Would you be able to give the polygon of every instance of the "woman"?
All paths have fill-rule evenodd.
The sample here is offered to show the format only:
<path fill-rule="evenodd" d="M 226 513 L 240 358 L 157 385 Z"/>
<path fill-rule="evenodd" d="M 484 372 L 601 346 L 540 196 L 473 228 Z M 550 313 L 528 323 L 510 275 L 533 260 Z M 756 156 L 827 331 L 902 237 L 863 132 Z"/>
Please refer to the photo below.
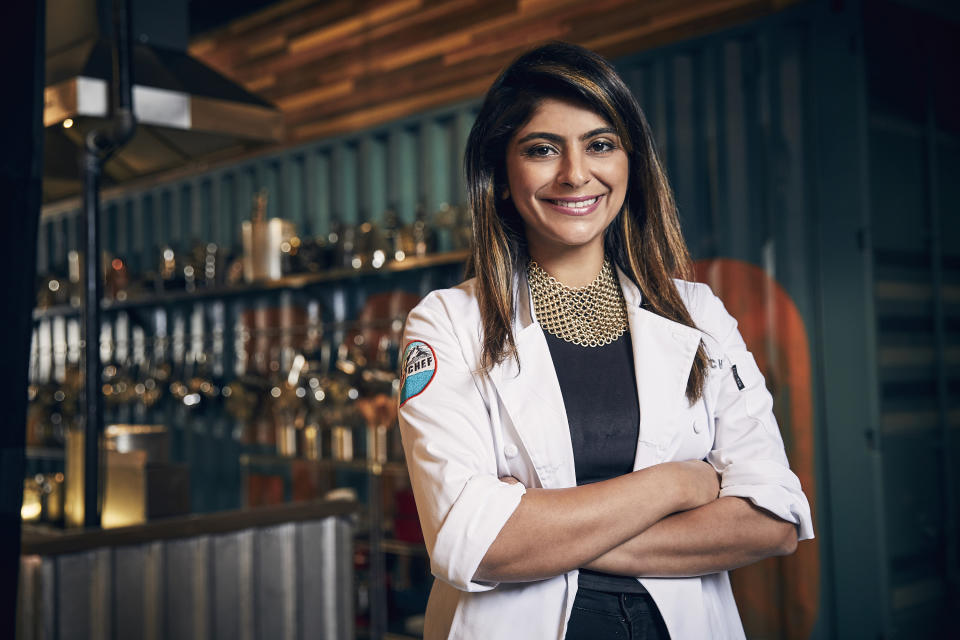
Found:
<path fill-rule="evenodd" d="M 809 507 L 785 456 L 768 391 L 731 318 L 706 286 L 687 282 L 689 261 L 671 192 L 656 155 L 651 134 L 638 104 L 607 61 L 579 47 L 558 43 L 541 47 L 519 57 L 491 86 L 466 145 L 466 172 L 475 233 L 470 280 L 455 288 L 431 293 L 408 315 L 399 413 L 403 443 L 435 581 L 426 615 L 425 638 L 743 638 L 726 571 L 771 555 L 791 553 L 799 540 L 812 537 Z"/>

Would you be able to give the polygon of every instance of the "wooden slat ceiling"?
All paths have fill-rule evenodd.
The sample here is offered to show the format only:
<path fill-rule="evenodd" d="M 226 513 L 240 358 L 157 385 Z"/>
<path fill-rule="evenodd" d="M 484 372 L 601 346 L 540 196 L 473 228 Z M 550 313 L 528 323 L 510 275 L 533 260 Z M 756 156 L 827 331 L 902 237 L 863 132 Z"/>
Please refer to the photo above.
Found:
<path fill-rule="evenodd" d="M 699 35 L 776 11 L 796 0 L 435 0 L 329 1 L 287 0 L 196 39 L 189 49 L 193 55 L 277 105 L 285 115 L 287 141 L 294 142 L 354 131 L 445 104 L 481 96 L 501 68 L 517 55 L 535 44 L 554 39 L 578 43 L 611 58 Z"/>

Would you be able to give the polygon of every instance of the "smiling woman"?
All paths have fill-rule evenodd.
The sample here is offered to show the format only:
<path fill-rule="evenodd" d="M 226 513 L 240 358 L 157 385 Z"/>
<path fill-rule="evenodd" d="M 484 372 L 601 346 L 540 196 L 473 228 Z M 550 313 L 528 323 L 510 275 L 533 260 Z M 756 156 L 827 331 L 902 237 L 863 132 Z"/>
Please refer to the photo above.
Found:
<path fill-rule="evenodd" d="M 504 195 L 511 199 L 523 221 L 529 253 L 545 270 L 571 286 L 582 286 L 590 282 L 599 271 L 603 260 L 603 234 L 623 207 L 629 176 L 629 161 L 616 132 L 600 115 L 576 102 L 552 99 L 544 99 L 528 122 L 522 126 L 508 146 L 506 160 L 508 188 Z"/>
<path fill-rule="evenodd" d="M 409 390 L 403 389 L 399 414 L 407 464 L 435 577 L 426 615 L 425 638 L 633 638 L 740 638 L 744 635 L 726 571 L 768 556 L 792 553 L 798 540 L 813 537 L 808 502 L 788 465 L 763 378 L 721 302 L 705 286 L 689 282 L 690 265 L 673 198 L 641 109 L 608 62 L 585 49 L 557 42 L 524 54 L 502 73 L 490 89 L 469 137 L 465 160 L 475 237 L 469 280 L 455 288 L 431 293 L 409 314 L 405 334 Z M 427 374 L 418 365 L 430 354 Z"/>

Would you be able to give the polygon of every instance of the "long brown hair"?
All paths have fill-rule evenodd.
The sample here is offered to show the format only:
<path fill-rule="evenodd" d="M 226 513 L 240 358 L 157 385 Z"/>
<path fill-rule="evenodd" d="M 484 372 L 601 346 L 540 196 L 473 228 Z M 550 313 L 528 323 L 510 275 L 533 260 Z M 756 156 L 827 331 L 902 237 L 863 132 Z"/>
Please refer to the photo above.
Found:
<path fill-rule="evenodd" d="M 506 191 L 506 148 L 514 134 L 529 120 L 543 99 L 554 98 L 578 102 L 598 113 L 614 127 L 630 160 L 630 178 L 624 205 L 616 219 L 607 228 L 604 239 L 606 253 L 640 289 L 646 310 L 691 327 L 695 326 L 672 278 L 690 279 L 691 261 L 681 230 L 674 197 L 656 151 L 650 128 L 639 104 L 608 61 L 587 49 L 566 43 L 549 43 L 523 54 L 501 73 L 489 90 L 469 136 L 465 154 L 466 180 L 473 221 L 474 243 L 466 274 L 475 277 L 483 325 L 482 363 L 486 369 L 517 353 L 513 329 L 513 274 L 523 267 L 528 256 L 523 224 L 511 199 L 499 197 Z M 687 382 L 686 395 L 691 403 L 701 396 L 708 361 L 701 341 Z"/>

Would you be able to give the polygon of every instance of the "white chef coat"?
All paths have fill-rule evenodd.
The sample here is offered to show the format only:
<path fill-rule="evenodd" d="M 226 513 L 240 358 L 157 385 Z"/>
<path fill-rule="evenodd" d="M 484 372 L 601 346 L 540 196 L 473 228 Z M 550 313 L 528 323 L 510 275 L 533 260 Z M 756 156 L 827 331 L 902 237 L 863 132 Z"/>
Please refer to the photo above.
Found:
<path fill-rule="evenodd" d="M 511 357 L 484 373 L 481 367 L 481 318 L 474 280 L 429 294 L 408 316 L 404 344 L 419 340 L 429 345 L 436 360 L 428 385 L 402 404 L 398 420 L 434 580 L 426 614 L 425 640 L 444 638 L 491 640 L 563 639 L 577 589 L 578 570 L 535 582 L 498 584 L 472 580 L 480 562 L 528 487 L 563 488 L 576 486 L 574 460 L 562 395 L 544 333 L 534 317 L 525 274 L 519 273 L 514 283 L 514 332 L 520 363 Z M 798 479 L 790 470 L 763 378 L 724 305 L 705 284 L 676 281 L 697 330 L 641 309 L 641 294 L 633 282 L 618 270 L 628 313 L 641 418 L 634 470 L 674 460 L 707 459 L 721 475 L 720 496 L 740 496 L 798 527 L 799 540 L 813 538 L 810 510 Z M 639 578 L 656 603 L 673 640 L 745 637 L 726 572 L 691 578 Z M 685 395 L 687 381 L 701 337 L 711 361 L 702 398 L 691 407 Z M 521 484 L 505 484 L 499 477 L 515 476 Z"/>

